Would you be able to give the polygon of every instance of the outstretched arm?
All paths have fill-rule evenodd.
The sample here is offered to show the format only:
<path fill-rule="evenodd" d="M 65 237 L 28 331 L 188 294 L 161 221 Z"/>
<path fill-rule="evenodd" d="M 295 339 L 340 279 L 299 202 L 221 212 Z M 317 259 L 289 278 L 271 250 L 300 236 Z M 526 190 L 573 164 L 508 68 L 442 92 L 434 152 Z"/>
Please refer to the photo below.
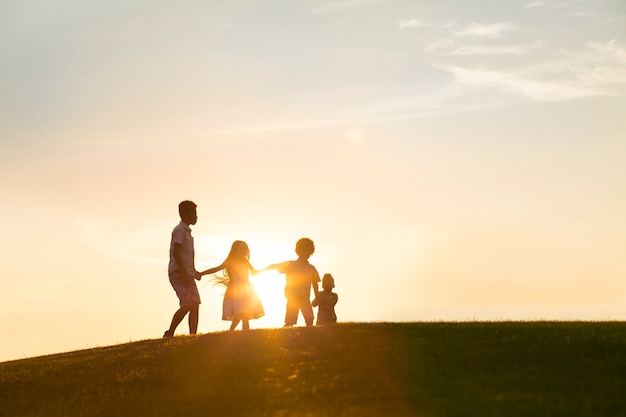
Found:
<path fill-rule="evenodd" d="M 200 276 L 208 275 L 213 274 L 222 270 L 225 269 L 225 265 L 223 262 L 222 264 L 216 267 L 207 269 L 207 270 L 200 272 Z"/>
<path fill-rule="evenodd" d="M 257 270 L 253 267 L 249 261 L 248 262 L 248 269 L 252 275 L 256 275 L 261 272 L 262 272 L 261 270 Z"/>
<path fill-rule="evenodd" d="M 278 268 L 280 264 L 273 264 L 269 265 L 264 268 L 258 270 L 254 270 L 253 273 L 254 274 L 278 269 Z M 252 269 L 251 270 L 252 272 Z"/>

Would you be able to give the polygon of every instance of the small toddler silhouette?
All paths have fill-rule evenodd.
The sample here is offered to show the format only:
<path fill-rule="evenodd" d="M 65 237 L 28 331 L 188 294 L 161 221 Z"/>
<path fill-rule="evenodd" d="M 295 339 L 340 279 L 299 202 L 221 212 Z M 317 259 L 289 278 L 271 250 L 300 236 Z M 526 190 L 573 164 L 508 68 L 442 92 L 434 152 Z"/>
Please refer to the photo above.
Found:
<path fill-rule="evenodd" d="M 338 295 L 331 290 L 334 288 L 334 279 L 331 274 L 324 274 L 322 281 L 322 285 L 323 291 L 320 291 L 312 303 L 313 307 L 319 306 L 316 325 L 324 325 L 338 322 L 334 308 L 338 300 Z"/>

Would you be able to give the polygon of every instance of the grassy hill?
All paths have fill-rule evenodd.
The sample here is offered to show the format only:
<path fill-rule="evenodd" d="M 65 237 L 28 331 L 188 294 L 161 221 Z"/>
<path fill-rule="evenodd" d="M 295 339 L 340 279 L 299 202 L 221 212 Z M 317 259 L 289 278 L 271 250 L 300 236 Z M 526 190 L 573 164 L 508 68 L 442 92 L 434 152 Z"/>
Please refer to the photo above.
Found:
<path fill-rule="evenodd" d="M 152 340 L 9 362 L 0 363 L 0 416 L 277 416 L 482 416 L 626 416 L 626 322 L 472 322 L 463 323 L 347 323 L 325 328 L 261 329 Z"/>

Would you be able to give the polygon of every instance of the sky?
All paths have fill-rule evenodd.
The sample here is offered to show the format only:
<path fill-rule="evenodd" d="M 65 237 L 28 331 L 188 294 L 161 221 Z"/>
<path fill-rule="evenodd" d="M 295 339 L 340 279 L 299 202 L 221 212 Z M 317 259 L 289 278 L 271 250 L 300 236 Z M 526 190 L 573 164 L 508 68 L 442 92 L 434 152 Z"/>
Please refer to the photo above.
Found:
<path fill-rule="evenodd" d="M 316 252 L 310 259 L 320 272 L 335 276 L 338 321 L 626 320 L 626 4 L 621 0 L 478 0 L 470 2 L 397 0 L 259 1 L 22 1 L 0 0 L 0 329 L 0 361 L 43 355 L 161 337 L 179 303 L 166 277 L 170 236 L 178 221 L 178 202 L 188 199 L 197 202 L 199 220 L 193 228 L 197 270 L 221 264 L 234 240 L 247 241 L 255 268 L 295 258 L 295 241 L 305 236 L 315 240 Z M 283 276 L 271 271 L 252 278 L 267 315 L 250 323 L 252 328 L 281 328 L 284 313 Z M 221 320 L 222 289 L 205 277 L 199 284 L 201 300 L 199 333 L 226 331 L 231 323 Z M 188 332 L 184 321 L 177 334 Z"/>

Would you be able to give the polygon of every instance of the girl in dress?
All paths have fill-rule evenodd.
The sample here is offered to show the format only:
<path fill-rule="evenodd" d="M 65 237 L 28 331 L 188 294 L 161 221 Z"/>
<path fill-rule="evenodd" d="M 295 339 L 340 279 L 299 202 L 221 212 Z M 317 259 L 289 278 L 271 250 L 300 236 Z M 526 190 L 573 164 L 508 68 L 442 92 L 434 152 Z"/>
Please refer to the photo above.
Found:
<path fill-rule="evenodd" d="M 232 321 L 230 328 L 231 331 L 235 329 L 240 322 L 242 322 L 242 330 L 249 330 L 249 320 L 259 318 L 264 316 L 264 310 L 260 300 L 254 288 L 249 280 L 249 273 L 257 274 L 257 272 L 251 265 L 249 261 L 250 253 L 248 246 L 244 241 L 236 241 L 232 244 L 230 252 L 224 262 L 219 266 L 200 272 L 201 276 L 216 273 L 223 270 L 225 275 L 215 277 L 216 282 L 221 283 L 227 286 L 223 302 L 223 314 L 222 319 Z"/>

